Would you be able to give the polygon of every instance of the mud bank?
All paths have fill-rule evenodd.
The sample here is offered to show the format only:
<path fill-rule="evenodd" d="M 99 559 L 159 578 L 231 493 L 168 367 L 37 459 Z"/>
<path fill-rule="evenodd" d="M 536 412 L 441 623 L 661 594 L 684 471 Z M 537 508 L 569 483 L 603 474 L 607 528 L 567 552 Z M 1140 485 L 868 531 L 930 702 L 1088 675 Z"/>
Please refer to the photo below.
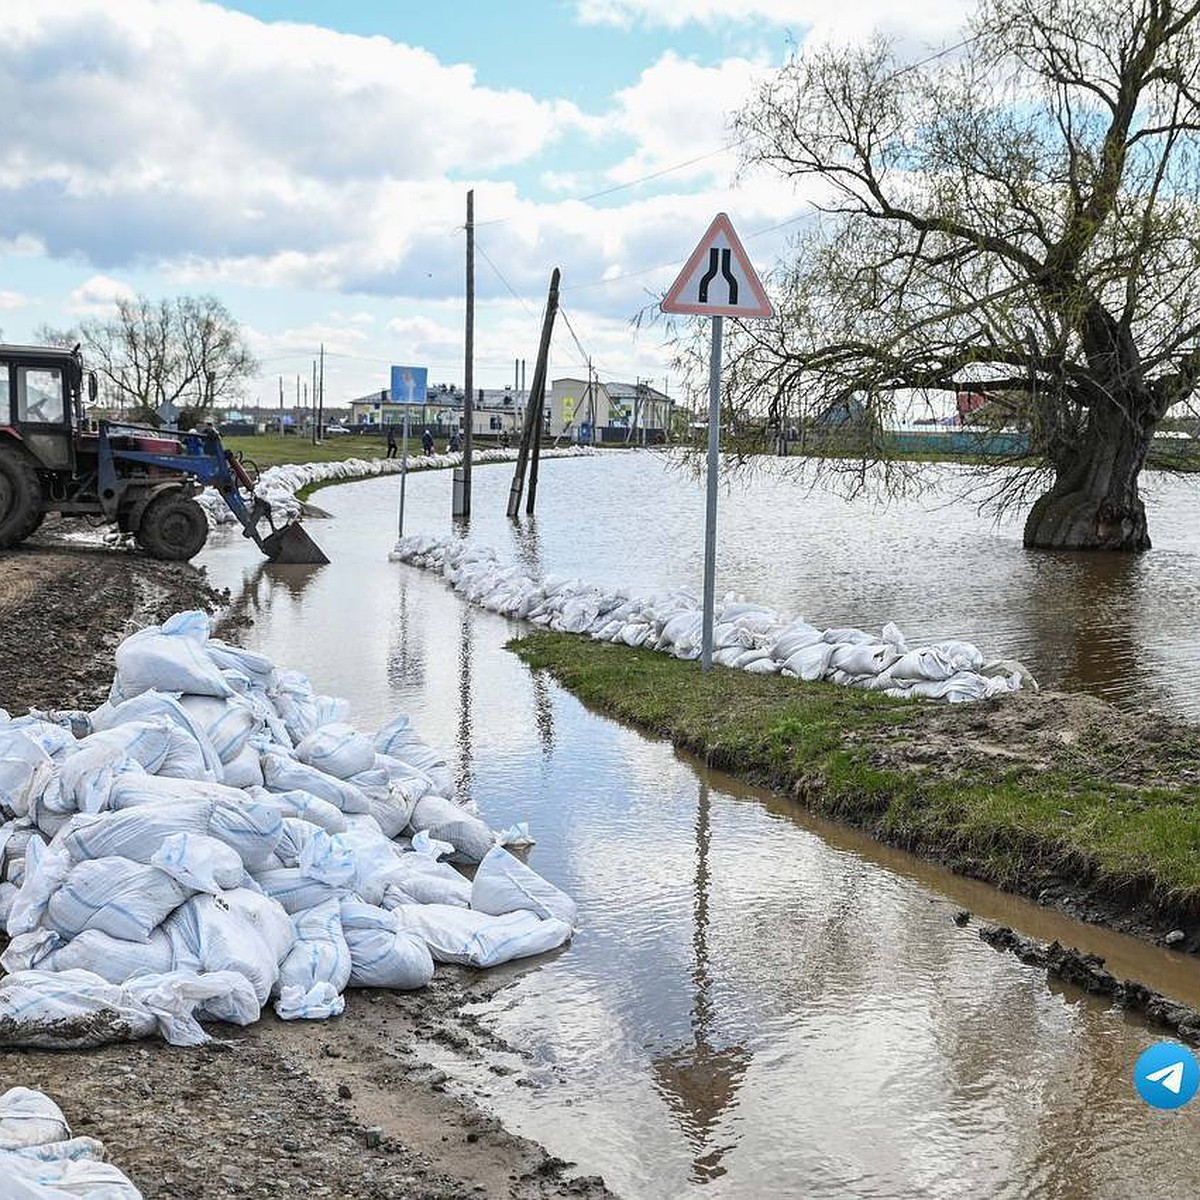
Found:
<path fill-rule="evenodd" d="M 469 970 L 443 966 L 430 987 L 418 993 L 351 992 L 344 1016 L 319 1024 L 281 1022 L 268 1013 L 252 1028 L 214 1027 L 219 1042 L 194 1050 L 171 1049 L 157 1042 L 112 1045 L 84 1052 L 0 1051 L 0 1091 L 19 1085 L 37 1088 L 56 1099 L 75 1132 L 104 1140 L 110 1157 L 148 1197 L 210 1198 L 303 1195 L 318 1197 L 608 1197 L 599 1178 L 573 1179 L 569 1165 L 550 1156 L 535 1143 L 508 1133 L 467 1098 L 454 1096 L 424 1055 L 428 1044 L 442 1043 L 482 1055 L 488 1039 L 458 1008 L 490 994 L 512 975 L 484 979 Z M 116 642 L 132 629 L 190 607 L 214 611 L 229 601 L 193 566 L 159 563 L 127 551 L 63 542 L 53 532 L 0 556 L 0 704 L 19 715 L 29 707 L 95 706 L 107 696 Z"/>
<path fill-rule="evenodd" d="M 1200 732 L 1200 728 L 1150 711 L 1129 713 L 1088 695 L 1027 692 L 956 706 L 895 701 L 867 692 L 719 669 L 703 676 L 697 664 L 558 634 L 536 633 L 509 644 L 532 668 L 545 670 L 588 704 L 697 754 L 713 767 L 783 793 L 817 814 L 860 828 L 877 840 L 1081 919 L 1161 944 L 1177 929 L 1185 935 L 1170 941 L 1179 951 L 1200 952 Z"/>
<path fill-rule="evenodd" d="M 1134 980 L 1122 980 L 1105 968 L 1105 959 L 1099 955 L 1081 952 L 1056 942 L 1045 944 L 1019 934 L 1009 927 L 984 924 L 979 929 L 979 937 L 997 949 L 1012 953 L 1024 963 L 1045 969 L 1048 977 L 1069 983 L 1093 995 L 1109 997 L 1117 1005 L 1173 1032 L 1182 1040 L 1200 1046 L 1200 1012 L 1165 996 Z"/>

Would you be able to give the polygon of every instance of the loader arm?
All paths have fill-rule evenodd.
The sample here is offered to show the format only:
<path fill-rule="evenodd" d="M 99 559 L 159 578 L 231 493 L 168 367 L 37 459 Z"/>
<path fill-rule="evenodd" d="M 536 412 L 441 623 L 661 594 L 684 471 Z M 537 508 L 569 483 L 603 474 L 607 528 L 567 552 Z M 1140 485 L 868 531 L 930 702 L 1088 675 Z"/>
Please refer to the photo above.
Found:
<path fill-rule="evenodd" d="M 121 428 L 102 423 L 100 428 L 99 457 L 100 494 L 104 505 L 113 507 L 110 515 L 115 516 L 120 494 L 116 462 L 131 463 L 189 476 L 202 486 L 210 486 L 217 490 L 243 529 L 243 536 L 252 539 L 272 562 L 295 564 L 321 564 L 330 561 L 300 526 L 294 522 L 276 530 L 269 505 L 253 494 L 253 482 L 231 452 L 225 450 L 216 432 L 177 434 L 183 452 L 174 454 L 116 448 L 111 441 L 112 432 Z M 265 516 L 271 531 L 264 536 L 258 528 Z M 247 505 L 241 489 L 253 498 Z"/>

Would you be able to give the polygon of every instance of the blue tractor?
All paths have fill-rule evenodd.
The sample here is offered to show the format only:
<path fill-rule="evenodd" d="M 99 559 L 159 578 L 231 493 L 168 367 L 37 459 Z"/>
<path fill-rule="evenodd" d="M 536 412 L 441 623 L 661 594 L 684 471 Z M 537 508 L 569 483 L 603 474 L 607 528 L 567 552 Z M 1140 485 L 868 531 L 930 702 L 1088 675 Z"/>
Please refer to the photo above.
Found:
<path fill-rule="evenodd" d="M 194 497 L 207 486 L 217 490 L 244 530 L 272 561 L 282 563 L 324 563 L 328 560 L 302 528 L 293 522 L 276 529 L 269 505 L 254 494 L 254 478 L 211 428 L 192 433 L 108 421 L 90 422 L 84 416 L 84 389 L 94 402 L 96 391 L 95 375 L 84 372 L 79 350 L 0 345 L 0 550 L 18 544 L 38 529 L 47 513 L 112 522 L 155 559 L 182 561 L 193 558 L 204 546 L 209 532 L 208 516 Z"/>

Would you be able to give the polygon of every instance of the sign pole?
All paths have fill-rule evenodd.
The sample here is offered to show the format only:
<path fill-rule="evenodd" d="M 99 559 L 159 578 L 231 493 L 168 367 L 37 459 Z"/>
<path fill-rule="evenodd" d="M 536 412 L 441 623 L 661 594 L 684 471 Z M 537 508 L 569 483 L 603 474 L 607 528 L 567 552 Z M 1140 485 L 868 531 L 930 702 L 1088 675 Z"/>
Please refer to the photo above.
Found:
<path fill-rule="evenodd" d="M 773 308 L 727 214 L 718 213 L 659 306 L 666 313 L 709 317 L 712 321 L 709 390 L 709 411 L 701 669 L 707 673 L 712 667 L 715 597 L 717 490 L 719 464 L 720 386 L 723 317 L 727 315 L 746 320 L 772 317 Z"/>
<path fill-rule="evenodd" d="M 709 386 L 709 412 L 703 593 L 703 613 L 701 665 L 704 672 L 711 671 L 712 664 L 715 598 L 716 534 L 718 487 L 720 412 L 720 387 L 723 317 L 718 315 L 711 318 L 711 348 Z"/>
<path fill-rule="evenodd" d="M 409 429 L 409 419 L 410 405 L 406 403 L 404 410 L 402 441 L 402 461 L 399 510 L 399 536 L 403 538 L 407 463 L 407 453 Z"/>

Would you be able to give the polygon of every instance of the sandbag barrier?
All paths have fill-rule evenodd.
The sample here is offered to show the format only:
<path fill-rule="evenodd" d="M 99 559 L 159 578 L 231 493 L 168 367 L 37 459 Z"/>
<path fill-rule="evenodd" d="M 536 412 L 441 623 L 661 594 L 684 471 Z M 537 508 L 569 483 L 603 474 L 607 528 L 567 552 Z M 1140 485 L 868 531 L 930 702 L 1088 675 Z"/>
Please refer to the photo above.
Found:
<path fill-rule="evenodd" d="M 142 1195 L 125 1174 L 105 1161 L 105 1145 L 95 1138 L 74 1136 L 59 1106 L 42 1092 L 17 1086 L 0 1095 L 0 1195 L 6 1200 L 59 1200 L 69 1197 L 96 1197 L 102 1200 L 142 1200 Z"/>
<path fill-rule="evenodd" d="M 272 466 L 261 471 L 254 493 L 269 504 L 276 521 L 294 520 L 301 515 L 301 506 L 294 494 L 307 486 L 332 480 L 347 481 L 400 473 L 402 465 L 400 458 L 367 460 L 353 458 L 334 462 L 313 462 Z M 208 487 L 197 498 L 213 526 L 235 522 L 236 518 L 217 491 Z M 463 454 L 457 452 L 431 455 L 413 454 L 408 459 L 408 472 L 456 467 L 461 465 Z M 516 461 L 518 450 L 497 448 L 473 451 L 472 464 L 480 465 Z M 540 452 L 541 458 L 566 458 L 591 456 L 599 452 L 588 446 L 573 446 L 557 449 L 545 449 Z"/>
<path fill-rule="evenodd" d="M 212 638 L 206 614 L 186 611 L 121 642 L 109 699 L 94 711 L 35 711 L 14 719 L 0 709 L 0 925 L 11 938 L 0 965 L 0 1045 L 69 1049 L 161 1034 L 172 1045 L 194 1045 L 209 1040 L 200 1020 L 252 1024 L 269 1001 L 282 1019 L 330 1017 L 342 1012 L 347 986 L 414 989 L 427 985 L 438 961 L 485 968 L 559 947 L 571 937 L 577 912 L 570 898 L 502 848 L 530 841 L 524 824 L 497 833 L 467 804 L 456 804 L 448 763 L 399 716 L 370 736 L 350 725 L 347 701 L 316 693 L 302 673 L 277 668 L 268 658 Z M 453 863 L 479 864 L 470 882 Z"/>
<path fill-rule="evenodd" d="M 819 628 L 800 618 L 791 619 L 730 592 L 716 605 L 713 660 L 720 665 L 762 674 L 776 674 L 879 691 L 893 697 L 968 702 L 1037 685 L 1028 671 L 1014 659 L 988 663 L 979 648 L 955 639 L 909 650 L 900 629 L 889 622 L 878 637 L 857 628 Z M 682 588 L 660 597 L 640 598 L 563 577 L 532 578 L 519 566 L 502 566 L 497 553 L 453 536 L 416 534 L 401 539 L 388 558 L 441 573 L 466 600 L 505 617 L 523 619 L 555 631 L 585 635 L 594 639 L 663 651 L 685 660 L 700 658 L 703 610 L 696 594 Z"/>

